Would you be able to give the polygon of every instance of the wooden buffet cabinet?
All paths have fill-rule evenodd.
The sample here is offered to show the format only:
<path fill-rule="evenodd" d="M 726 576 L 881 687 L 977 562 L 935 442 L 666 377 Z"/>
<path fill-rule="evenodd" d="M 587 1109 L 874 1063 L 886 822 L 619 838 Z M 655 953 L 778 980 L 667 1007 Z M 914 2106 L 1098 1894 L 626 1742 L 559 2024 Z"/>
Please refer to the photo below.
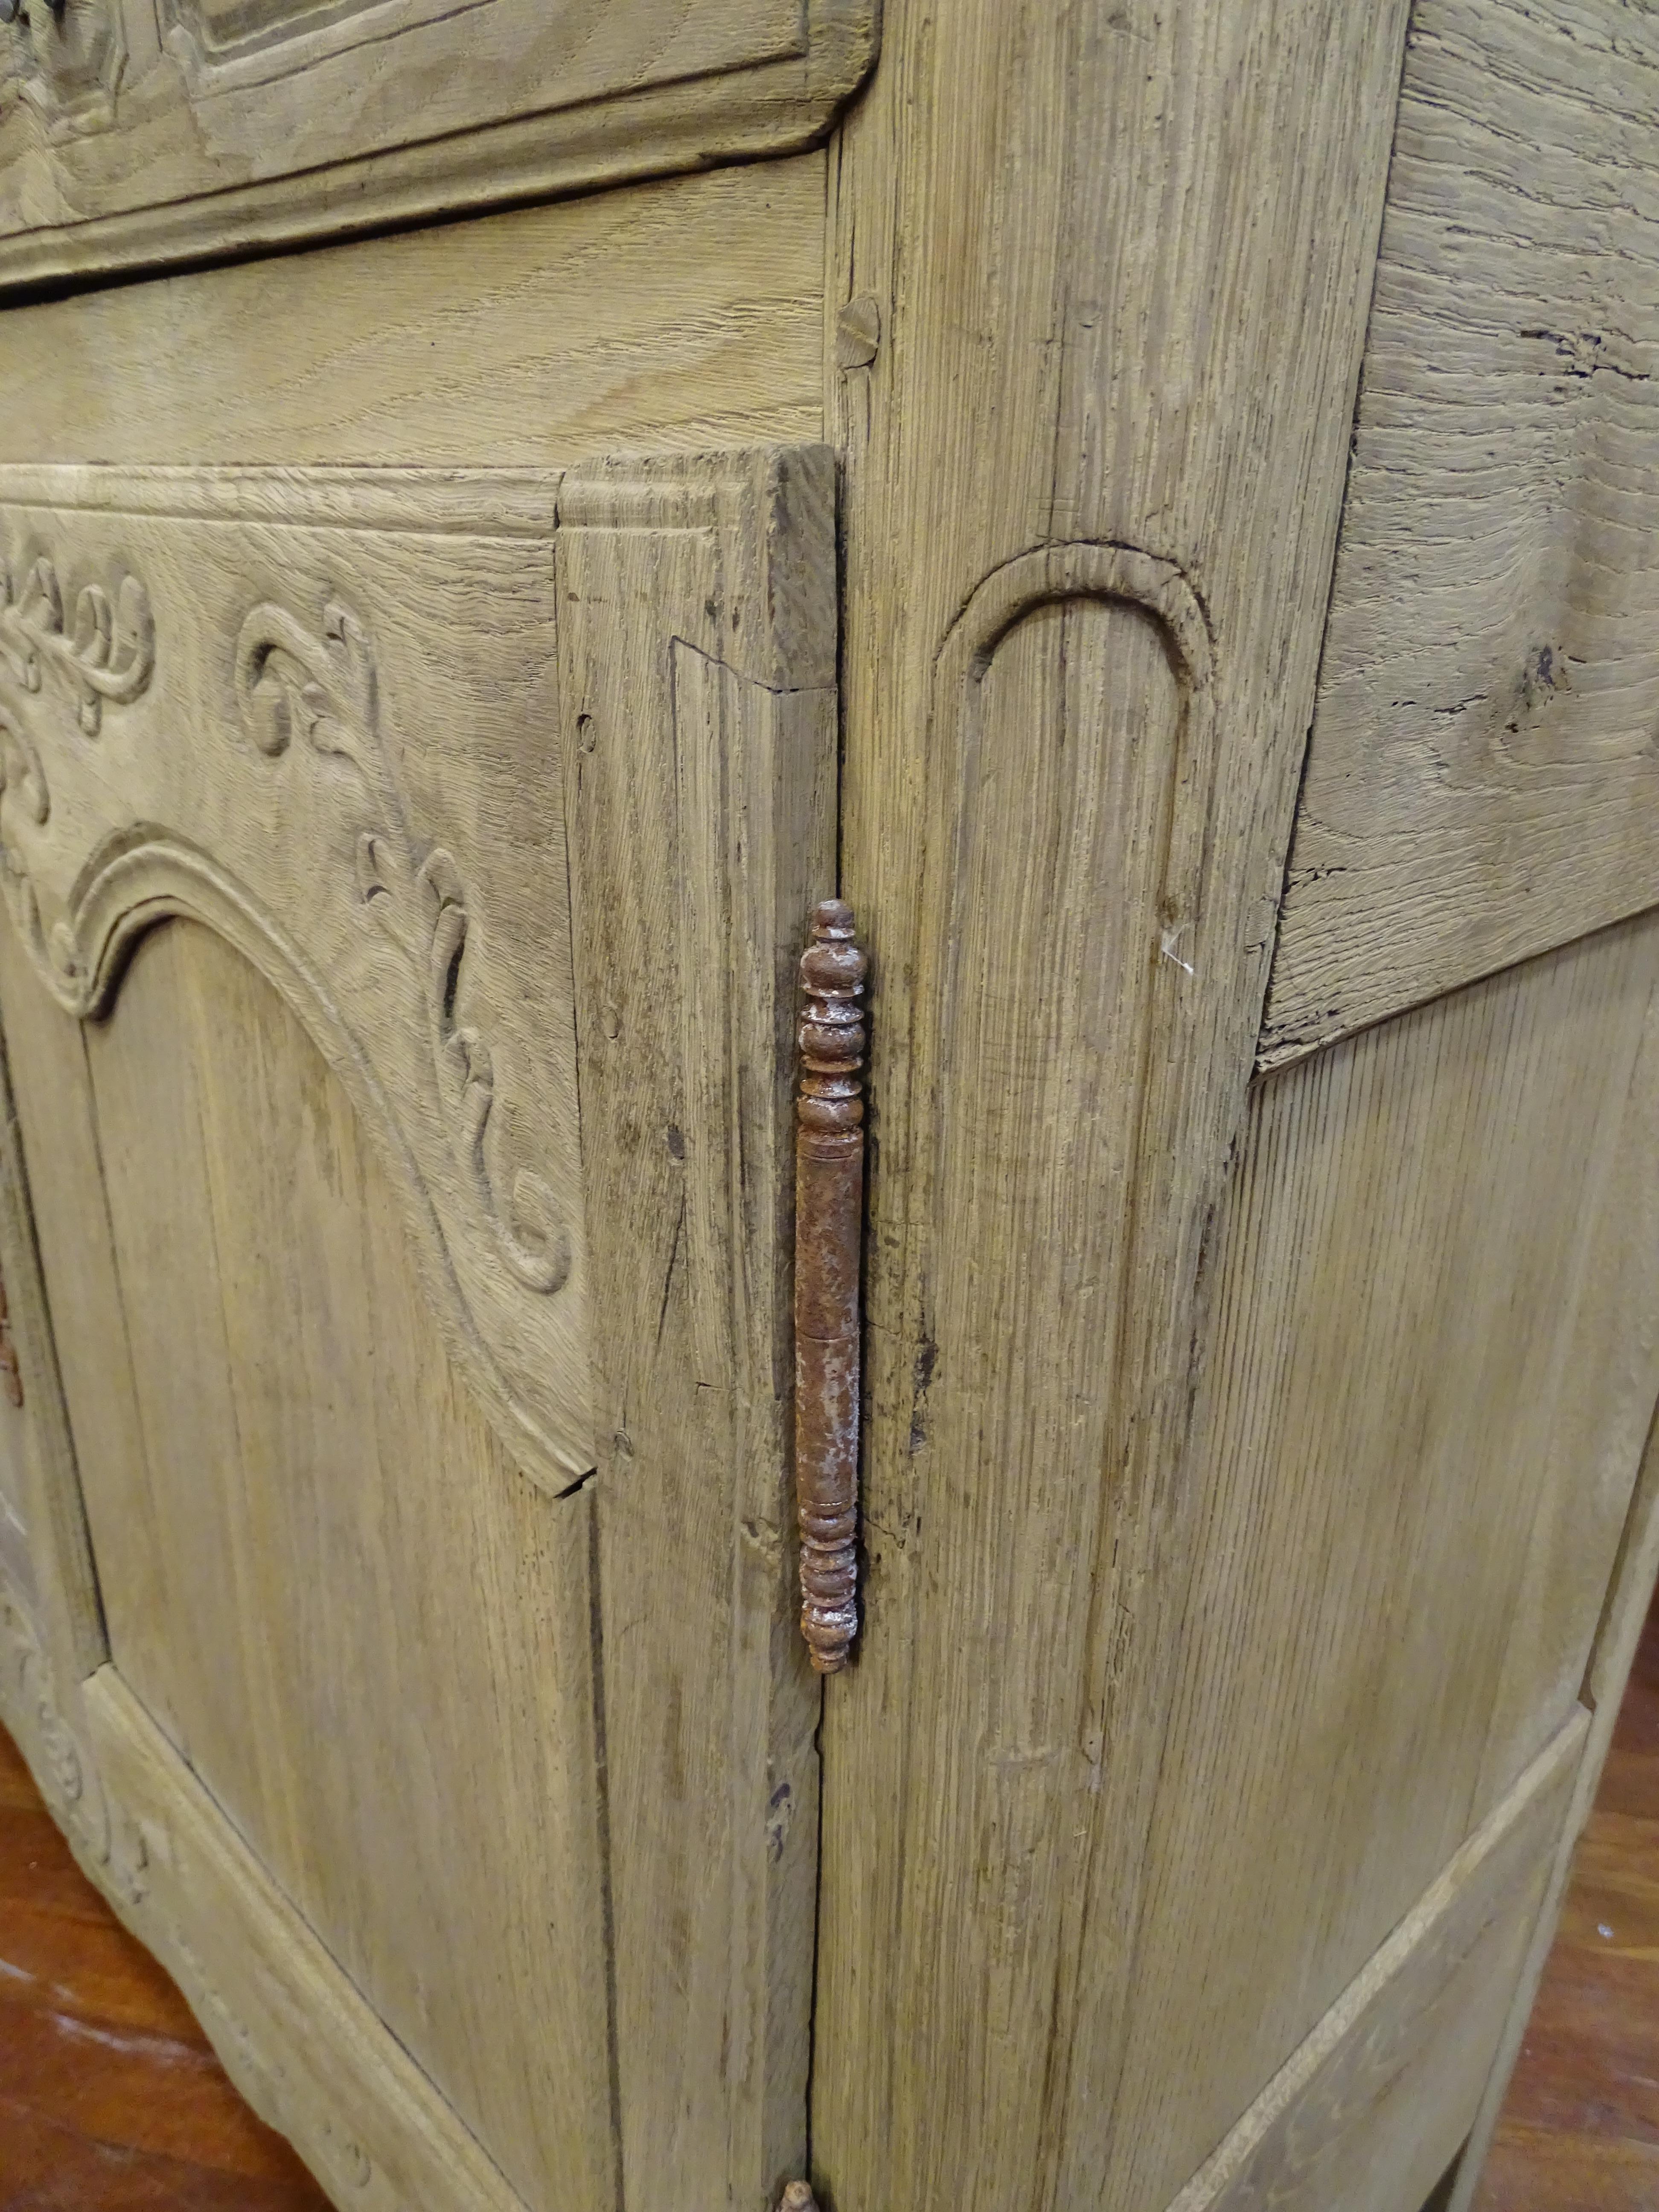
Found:
<path fill-rule="evenodd" d="M 237 2081 L 348 2212 L 763 2212 L 808 2174 L 829 2212 L 1465 2212 L 1659 1554 L 1659 15 L 1632 0 L 12 0 L 0 33 L 0 1253 L 9 1308 L 0 1414 L 0 1705 L 88 1873 L 177 1978 Z M 798 1635 L 791 1435 L 795 973 L 814 901 L 849 899 L 870 955 L 860 1629 L 850 1666 L 821 1679 Z"/>

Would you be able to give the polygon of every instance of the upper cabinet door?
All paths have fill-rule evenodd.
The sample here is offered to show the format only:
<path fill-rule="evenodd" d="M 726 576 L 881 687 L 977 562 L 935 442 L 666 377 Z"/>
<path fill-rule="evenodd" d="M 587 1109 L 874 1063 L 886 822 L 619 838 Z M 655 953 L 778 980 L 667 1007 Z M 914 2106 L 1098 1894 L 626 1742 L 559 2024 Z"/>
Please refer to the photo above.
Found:
<path fill-rule="evenodd" d="M 878 33 L 877 0 L 36 0 L 0 36 L 0 286 L 263 246 L 801 146 L 822 133 L 872 64 Z"/>

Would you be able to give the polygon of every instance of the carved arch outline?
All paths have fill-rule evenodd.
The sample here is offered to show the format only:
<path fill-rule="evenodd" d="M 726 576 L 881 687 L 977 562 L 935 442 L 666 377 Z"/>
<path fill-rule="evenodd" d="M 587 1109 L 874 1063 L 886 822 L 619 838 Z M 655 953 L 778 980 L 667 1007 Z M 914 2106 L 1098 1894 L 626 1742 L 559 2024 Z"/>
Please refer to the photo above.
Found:
<path fill-rule="evenodd" d="M 930 710 L 928 757 L 931 770 L 939 771 L 947 730 L 954 734 L 949 774 L 938 774 L 939 801 L 956 813 L 947 835 L 930 835 L 927 849 L 948 859 L 951 884 L 959 883 L 969 820 L 963 797 L 973 781 L 978 750 L 981 689 L 999 647 L 1024 618 L 1045 607 L 1083 601 L 1117 603 L 1142 611 L 1159 633 L 1180 697 L 1180 723 L 1170 771 L 1176 794 L 1163 874 L 1166 926 L 1178 932 L 1197 931 L 1216 765 L 1212 636 L 1207 615 L 1192 583 L 1176 562 L 1133 546 L 1109 541 L 1083 540 L 1042 544 L 1012 557 L 982 578 L 949 627 L 936 653 Z M 949 884 L 939 906 L 945 915 L 953 902 Z"/>
<path fill-rule="evenodd" d="M 73 978 L 36 943 L 33 957 L 58 1001 L 79 1018 L 102 1018 L 112 1012 L 131 961 L 143 937 L 170 919 L 191 920 L 217 934 L 270 984 L 343 1085 L 352 1107 L 394 1170 L 424 1286 L 453 1352 L 479 1389 L 504 1436 L 540 1457 L 565 1457 L 513 1391 L 477 1324 L 461 1286 L 426 1176 L 368 1054 L 331 997 L 325 981 L 284 930 L 238 878 L 189 841 L 153 824 L 140 823 L 113 834 L 101 842 L 76 878 L 63 921 L 74 955 Z"/>

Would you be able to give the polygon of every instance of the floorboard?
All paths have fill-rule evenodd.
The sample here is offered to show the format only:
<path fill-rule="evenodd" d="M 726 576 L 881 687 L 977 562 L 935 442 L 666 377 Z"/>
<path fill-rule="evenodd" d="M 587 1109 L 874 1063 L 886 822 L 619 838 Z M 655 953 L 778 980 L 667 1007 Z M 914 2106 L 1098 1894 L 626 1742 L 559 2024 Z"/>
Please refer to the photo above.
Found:
<path fill-rule="evenodd" d="M 286 2142 L 258 2122 L 225 2075 L 179 1991 L 148 1954 L 123 1929 L 75 1863 L 9 1738 L 0 1730 L 0 2212 L 326 2212 L 328 2203 Z"/>
<path fill-rule="evenodd" d="M 1477 2201 L 1477 2212 L 1659 2212 L 1659 1607 L 1656 1603 L 1640 1645 L 1595 1804 L 1576 1856 L 1571 1887 Z"/>
<path fill-rule="evenodd" d="M 75 1864 L 10 1740 L 0 1731 L 0 2212 L 327 2212 L 327 2202 L 287 2144 L 258 2121 L 222 2072 L 183 1999 L 163 1972 L 122 1928 Z M 1650 1616 L 1480 2195 L 1477 2212 L 1659 2212 L 1659 1605 Z"/>

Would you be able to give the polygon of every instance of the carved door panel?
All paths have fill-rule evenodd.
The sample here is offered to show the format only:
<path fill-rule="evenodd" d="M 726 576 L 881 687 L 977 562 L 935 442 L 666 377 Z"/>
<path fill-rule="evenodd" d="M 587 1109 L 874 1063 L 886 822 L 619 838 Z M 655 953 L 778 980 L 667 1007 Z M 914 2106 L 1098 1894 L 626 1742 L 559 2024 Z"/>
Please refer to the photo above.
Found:
<path fill-rule="evenodd" d="M 102 1786 L 125 1909 L 195 2002 L 237 2076 L 343 2202 L 453 2208 L 763 2202 L 803 2160 L 816 1824 L 815 1692 L 790 1621 L 782 1435 L 788 1036 L 799 917 L 833 884 L 834 572 L 828 457 L 788 450 L 538 475 L 8 470 L 0 479 L 7 594 L 0 612 L 0 825 L 5 859 L 0 999 L 108 1646 L 70 1711 Z"/>
<path fill-rule="evenodd" d="M 716 150 L 729 158 L 802 145 L 822 135 L 874 58 L 878 12 L 867 0 L 33 0 L 0 34 L 0 283 L 197 256 L 483 205 L 508 198 L 703 166 Z"/>

